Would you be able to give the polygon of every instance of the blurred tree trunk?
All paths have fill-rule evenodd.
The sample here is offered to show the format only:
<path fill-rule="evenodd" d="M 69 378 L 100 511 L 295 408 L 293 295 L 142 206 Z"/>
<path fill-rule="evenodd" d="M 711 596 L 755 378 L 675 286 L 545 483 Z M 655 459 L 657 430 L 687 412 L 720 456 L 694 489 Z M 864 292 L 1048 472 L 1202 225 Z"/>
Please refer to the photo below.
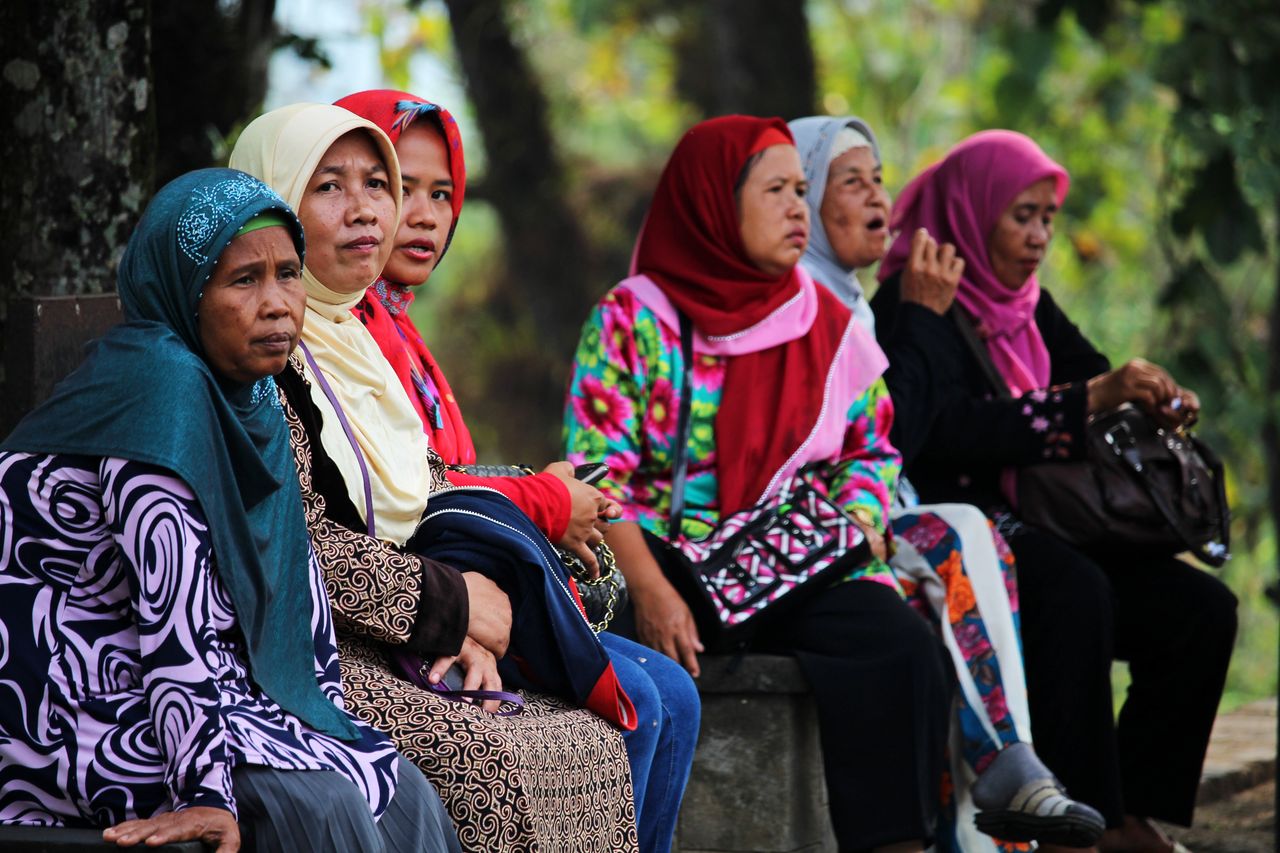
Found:
<path fill-rule="evenodd" d="M 1280 263 L 1276 269 L 1276 281 L 1270 310 L 1267 345 L 1267 366 L 1265 382 L 1265 406 L 1263 424 L 1263 444 L 1266 463 L 1267 491 L 1273 534 L 1280 538 Z M 1269 588 L 1274 602 L 1280 606 L 1280 561 L 1277 561 L 1277 574 Z M 1274 208 L 1277 245 L 1280 246 L 1280 197 L 1274 201 Z M 1280 806 L 1280 785 L 1275 798 Z M 1280 833 L 1277 838 L 1280 845 Z"/>
<path fill-rule="evenodd" d="M 3 164 L 0 213 L 0 296 L 75 294 L 113 289 L 115 265 L 152 191 L 154 138 L 153 103 L 149 61 L 149 0 L 6 0 L 0 7 L 0 113 L 6 117 L 7 132 L 0 136 L 0 160 Z"/>
<path fill-rule="evenodd" d="M 684 19 L 675 44 L 677 63 L 676 88 L 681 97 L 698 107 L 705 117 L 736 113 L 791 119 L 815 113 L 816 100 L 815 62 L 804 3 L 769 0 L 711 0 L 693 5 L 669 0 L 669 8 Z"/>
<path fill-rule="evenodd" d="M 232 4 L 222 0 L 187 0 L 155 3 L 152 14 L 152 62 L 157 110 L 157 187 L 188 170 L 225 164 L 224 139 L 259 111 L 266 95 L 268 64 L 278 36 L 273 19 L 276 0 L 241 0 Z"/>
<path fill-rule="evenodd" d="M 23 328 L 8 329 L 10 300 L 15 298 L 78 295 L 114 290 L 115 267 L 151 192 L 153 180 L 154 112 L 149 63 L 149 0 L 7 0 L 0 7 L 0 112 L 6 119 L 5 133 L 0 136 L 0 234 L 0 342 L 32 340 L 36 315 L 29 304 L 13 317 L 24 316 Z M 16 421 L 37 394 L 37 373 L 51 369 L 16 344 L 0 370 L 0 432 Z M 73 328 L 56 327 L 58 331 L 46 332 L 40 353 L 64 349 L 73 364 L 85 339 Z"/>
<path fill-rule="evenodd" d="M 495 292 L 489 295 L 486 306 L 503 337 L 495 346 L 476 346 L 472 357 L 484 361 L 469 367 L 483 375 L 484 398 L 465 400 L 471 418 L 497 427 L 499 445 L 509 461 L 540 462 L 560 458 L 559 424 L 566 378 L 582 320 L 597 295 L 594 255 L 568 199 L 566 174 L 556 151 L 548 123 L 548 106 L 539 83 L 521 47 L 514 41 L 503 0 L 445 0 L 457 53 L 483 140 L 487 165 L 484 182 L 502 228 L 505 271 Z"/>

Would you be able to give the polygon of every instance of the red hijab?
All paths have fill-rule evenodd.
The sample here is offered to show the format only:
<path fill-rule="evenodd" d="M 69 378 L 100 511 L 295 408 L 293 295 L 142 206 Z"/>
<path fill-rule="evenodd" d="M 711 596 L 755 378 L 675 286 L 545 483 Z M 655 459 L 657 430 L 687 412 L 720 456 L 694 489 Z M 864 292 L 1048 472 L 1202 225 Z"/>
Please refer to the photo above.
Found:
<path fill-rule="evenodd" d="M 735 188 L 742 170 L 752 155 L 774 145 L 795 143 L 785 122 L 777 118 L 726 116 L 702 122 L 688 131 L 676 147 L 660 179 L 636 249 L 635 271 L 647 275 L 705 338 L 729 336 L 750 329 L 800 293 L 800 283 L 793 268 L 779 277 L 763 272 L 747 258 L 742 242 Z M 850 311 L 825 289 L 819 286 L 820 308 L 811 328 L 786 343 L 730 357 L 716 421 L 717 473 L 720 511 L 725 515 L 758 503 L 772 479 L 808 437 L 821 414 L 825 378 L 850 322 Z"/>
<path fill-rule="evenodd" d="M 414 295 L 410 286 L 381 278 L 370 287 L 361 301 L 353 310 L 368 329 L 398 376 L 420 416 L 433 447 L 448 464 L 470 464 L 476 461 L 475 449 L 450 386 L 408 314 Z M 445 108 L 408 93 L 391 90 L 371 90 L 343 97 L 336 104 L 376 124 L 396 143 L 405 128 L 415 121 L 425 118 L 443 135 L 449 153 L 451 177 L 454 185 L 451 201 L 453 221 L 439 258 L 446 252 L 459 219 L 465 193 L 465 165 L 461 136 L 455 120 Z"/>

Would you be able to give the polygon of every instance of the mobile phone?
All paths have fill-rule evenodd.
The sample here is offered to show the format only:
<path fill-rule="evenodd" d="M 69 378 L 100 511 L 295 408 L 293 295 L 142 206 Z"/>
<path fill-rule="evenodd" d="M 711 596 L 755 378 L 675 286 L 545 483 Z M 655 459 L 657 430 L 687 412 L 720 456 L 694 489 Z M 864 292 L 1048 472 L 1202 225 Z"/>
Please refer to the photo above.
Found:
<path fill-rule="evenodd" d="M 606 464 L 597 462 L 575 466 L 574 473 L 575 478 L 586 484 L 593 484 L 597 482 L 601 479 L 608 473 L 609 469 Z"/>
<path fill-rule="evenodd" d="M 458 691 L 462 690 L 465 677 L 465 672 L 460 664 L 455 662 L 446 672 L 441 680 L 440 684 L 453 691 Z"/>

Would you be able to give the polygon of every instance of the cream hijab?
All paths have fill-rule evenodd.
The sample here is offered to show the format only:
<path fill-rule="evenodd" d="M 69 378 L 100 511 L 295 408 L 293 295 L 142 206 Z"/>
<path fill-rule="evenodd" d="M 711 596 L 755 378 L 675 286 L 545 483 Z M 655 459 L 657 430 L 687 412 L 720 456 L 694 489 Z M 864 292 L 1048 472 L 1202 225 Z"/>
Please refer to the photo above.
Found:
<path fill-rule="evenodd" d="M 376 536 L 401 545 L 411 537 L 424 511 L 431 485 L 428 441 L 412 403 L 372 336 L 350 310 L 363 298 L 364 290 L 345 295 L 327 288 L 308 267 L 303 271 L 307 302 L 302 338 L 341 406 L 368 469 Z M 228 165 L 257 177 L 276 190 L 295 211 L 299 210 L 309 180 L 330 146 L 349 131 L 364 129 L 372 136 L 387 166 L 398 219 L 402 202 L 400 169 L 391 141 L 373 124 L 339 107 L 317 104 L 297 104 L 270 111 L 246 126 L 235 146 Z M 351 500 L 367 522 L 369 516 L 360 461 L 320 383 L 306 364 L 312 399 L 322 416 L 321 444 L 340 470 Z"/>

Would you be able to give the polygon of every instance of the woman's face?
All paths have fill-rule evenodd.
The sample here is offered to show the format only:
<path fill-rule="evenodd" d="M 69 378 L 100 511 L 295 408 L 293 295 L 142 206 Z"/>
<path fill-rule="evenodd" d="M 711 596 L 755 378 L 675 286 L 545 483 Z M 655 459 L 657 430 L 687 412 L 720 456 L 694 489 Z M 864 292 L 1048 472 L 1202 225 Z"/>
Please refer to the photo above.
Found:
<path fill-rule="evenodd" d="M 890 198 L 882 184 L 881 171 L 870 146 L 851 148 L 832 161 L 819 213 L 826 235 L 838 263 L 847 270 L 869 266 L 883 257 L 886 247 L 891 204 Z"/>
<path fill-rule="evenodd" d="M 197 310 L 198 329 L 206 360 L 217 374 L 241 384 L 248 384 L 281 371 L 298 340 L 307 297 L 301 279 L 301 263 L 288 229 L 282 226 L 270 226 L 236 237 L 223 251 L 204 289 Z"/>
<path fill-rule="evenodd" d="M 804 200 L 808 185 L 802 168 L 797 148 L 793 145 L 782 144 L 767 147 L 751 169 L 738 194 L 738 203 L 741 237 L 746 255 L 750 262 L 767 274 L 781 276 L 798 263 L 807 245 L 809 229 L 808 208 Z"/>
<path fill-rule="evenodd" d="M 426 281 L 435 266 L 448 238 L 453 219 L 451 202 L 454 190 L 446 142 L 438 130 L 427 120 L 409 125 L 396 142 L 396 150 L 401 166 L 404 196 L 401 217 L 392 252 L 383 272 L 384 277 L 394 282 L 407 285 L 417 285 Z"/>
<path fill-rule="evenodd" d="M 340 137 L 324 155 L 308 183 L 298 210 L 307 239 L 307 266 L 324 285 L 338 293 L 355 293 L 363 290 L 379 276 L 391 252 L 396 219 L 396 206 L 390 192 L 388 170 L 367 132 L 357 130 Z"/>
<path fill-rule="evenodd" d="M 998 219 L 988 238 L 988 255 L 991 266 L 999 282 L 1011 290 L 1019 289 L 1036 270 L 1042 261 L 1053 234 L 1053 221 L 1058 211 L 1055 178 L 1049 177 L 1032 184 L 1014 199 Z"/>

